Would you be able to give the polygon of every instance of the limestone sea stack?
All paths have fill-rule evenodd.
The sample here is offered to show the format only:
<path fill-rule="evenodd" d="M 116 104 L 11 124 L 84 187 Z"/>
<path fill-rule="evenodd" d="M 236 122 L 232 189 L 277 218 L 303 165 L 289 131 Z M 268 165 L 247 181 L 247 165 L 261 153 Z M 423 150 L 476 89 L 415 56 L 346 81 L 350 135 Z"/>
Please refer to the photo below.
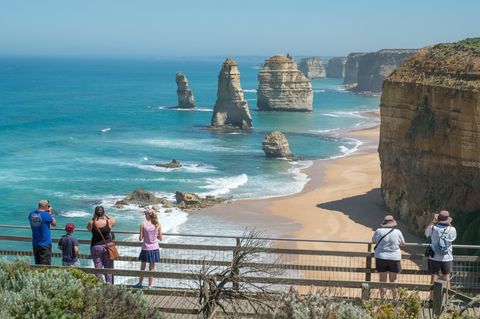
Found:
<path fill-rule="evenodd" d="M 310 80 L 299 70 L 297 64 L 289 57 L 282 55 L 276 55 L 266 60 L 258 76 L 259 84 L 257 92 L 257 106 L 259 110 L 272 111 L 312 111 L 313 93 Z"/>
<path fill-rule="evenodd" d="M 262 148 L 265 153 L 266 157 L 271 158 L 282 158 L 293 159 L 293 155 L 289 147 L 289 144 L 287 139 L 283 133 L 278 131 L 274 131 L 267 134 L 262 144 Z"/>
<path fill-rule="evenodd" d="M 343 84 L 349 87 L 353 87 L 357 84 L 358 68 L 358 60 L 360 56 L 367 54 L 365 53 L 350 53 L 347 57 L 347 59 L 345 65 L 345 74 Z"/>
<path fill-rule="evenodd" d="M 299 68 L 304 74 L 307 78 L 312 79 L 317 79 L 326 77 L 326 73 L 325 68 L 323 62 L 320 58 L 316 57 L 307 57 L 309 58 L 304 58 L 300 60 Z"/>
<path fill-rule="evenodd" d="M 382 180 L 381 184 L 383 197 L 386 204 L 393 212 L 398 213 L 413 232 L 422 233 L 425 226 L 431 221 L 433 212 L 443 209 L 451 211 L 456 221 L 475 217 L 480 209 L 480 53 L 480 38 L 469 39 L 455 43 L 441 44 L 425 48 L 406 61 L 384 81 L 381 99 L 381 120 L 379 150 Z M 470 231 L 478 233 L 478 226 Z"/>
<path fill-rule="evenodd" d="M 408 58 L 419 50 L 414 49 L 386 49 L 366 54 L 357 57 L 358 66 L 357 77 L 357 85 L 352 90 L 356 92 L 381 92 L 384 79 L 389 75 Z"/>
<path fill-rule="evenodd" d="M 236 62 L 232 58 L 227 58 L 223 64 L 218 77 L 218 81 L 217 100 L 215 105 L 211 122 L 211 128 L 249 129 L 252 125 L 252 119 L 249 111 L 248 104 L 244 97 L 243 91 L 240 84 L 240 73 Z"/>
<path fill-rule="evenodd" d="M 333 78 L 344 78 L 345 76 L 345 65 L 347 58 L 345 57 L 334 57 L 330 59 L 329 58 L 326 69 L 326 77 Z"/>
<path fill-rule="evenodd" d="M 195 102 L 193 94 L 191 90 L 188 86 L 188 81 L 185 75 L 181 73 L 176 73 L 177 92 L 178 98 L 178 108 L 183 108 L 190 109 L 195 107 Z"/>

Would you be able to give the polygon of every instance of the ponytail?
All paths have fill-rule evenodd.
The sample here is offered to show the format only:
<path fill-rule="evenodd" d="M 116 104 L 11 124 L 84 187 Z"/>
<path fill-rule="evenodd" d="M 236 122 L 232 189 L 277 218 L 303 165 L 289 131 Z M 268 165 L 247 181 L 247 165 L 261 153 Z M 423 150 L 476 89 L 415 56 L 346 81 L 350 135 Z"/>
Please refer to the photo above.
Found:
<path fill-rule="evenodd" d="M 150 222 L 156 227 L 158 227 L 160 224 L 158 218 L 158 216 L 156 212 L 154 212 L 154 213 L 150 218 Z"/>

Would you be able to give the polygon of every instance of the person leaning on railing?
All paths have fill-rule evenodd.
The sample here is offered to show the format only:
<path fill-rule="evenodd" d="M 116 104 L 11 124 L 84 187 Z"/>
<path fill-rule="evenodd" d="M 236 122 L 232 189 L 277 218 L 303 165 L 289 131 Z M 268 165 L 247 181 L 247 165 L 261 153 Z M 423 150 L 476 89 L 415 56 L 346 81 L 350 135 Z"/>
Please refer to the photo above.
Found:
<path fill-rule="evenodd" d="M 372 238 L 372 242 L 376 243 L 374 256 L 375 255 L 376 270 L 379 274 L 379 278 L 380 282 L 386 282 L 388 277 L 389 281 L 393 283 L 397 281 L 397 276 L 401 271 L 401 252 L 400 248 L 405 245 L 405 241 L 402 232 L 394 227 L 397 226 L 397 223 L 392 215 L 386 215 L 380 226 L 375 232 Z M 380 296 L 383 300 L 385 296 L 385 289 L 380 287 Z M 397 293 L 396 289 L 392 289 L 392 298 L 397 300 Z"/>
<path fill-rule="evenodd" d="M 51 265 L 52 243 L 50 225 L 55 226 L 58 224 L 53 216 L 52 208 L 48 200 L 40 200 L 38 204 L 38 208 L 30 213 L 28 218 L 29 220 L 32 232 L 32 242 L 35 264 L 47 265 Z"/>
<path fill-rule="evenodd" d="M 114 261 L 108 258 L 108 253 L 107 244 L 113 241 L 111 229 L 116 223 L 112 217 L 107 216 L 103 207 L 98 205 L 95 209 L 94 215 L 87 225 L 87 229 L 92 232 L 91 247 L 91 254 L 95 268 L 114 268 Z M 105 274 L 105 282 L 108 283 L 113 284 L 113 274 Z M 102 274 L 97 274 L 98 278 L 102 279 Z"/>
<path fill-rule="evenodd" d="M 451 225 L 452 219 L 448 211 L 442 210 L 439 214 L 435 214 L 433 219 L 429 225 L 425 228 L 425 236 L 431 238 L 431 248 L 428 263 L 428 271 L 431 276 L 431 281 L 432 283 L 438 280 L 440 272 L 441 272 L 448 288 L 450 288 L 450 280 L 453 267 L 453 251 L 452 244 L 457 235 L 456 229 Z"/>

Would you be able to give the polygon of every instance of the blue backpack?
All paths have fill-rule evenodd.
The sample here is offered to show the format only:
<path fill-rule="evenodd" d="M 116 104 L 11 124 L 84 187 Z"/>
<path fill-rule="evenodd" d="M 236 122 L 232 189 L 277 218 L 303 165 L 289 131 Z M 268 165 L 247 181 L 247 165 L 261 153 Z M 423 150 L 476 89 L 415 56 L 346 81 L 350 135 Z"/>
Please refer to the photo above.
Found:
<path fill-rule="evenodd" d="M 446 227 L 443 231 L 438 240 L 436 243 L 433 243 L 435 253 L 437 253 L 440 255 L 447 255 L 450 247 L 450 243 L 447 239 L 445 234 L 448 227 Z"/>

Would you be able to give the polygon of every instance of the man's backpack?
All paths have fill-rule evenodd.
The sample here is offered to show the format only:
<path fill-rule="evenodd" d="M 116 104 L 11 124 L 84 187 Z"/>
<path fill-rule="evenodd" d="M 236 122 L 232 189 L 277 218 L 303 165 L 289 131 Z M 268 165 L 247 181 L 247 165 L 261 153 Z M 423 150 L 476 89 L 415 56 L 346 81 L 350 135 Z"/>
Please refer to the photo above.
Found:
<path fill-rule="evenodd" d="M 444 255 L 448 254 L 450 246 L 450 242 L 447 240 L 447 236 L 445 234 L 448 228 L 446 226 L 442 233 L 439 237 L 438 241 L 435 243 L 434 244 L 434 251 L 440 255 Z"/>

